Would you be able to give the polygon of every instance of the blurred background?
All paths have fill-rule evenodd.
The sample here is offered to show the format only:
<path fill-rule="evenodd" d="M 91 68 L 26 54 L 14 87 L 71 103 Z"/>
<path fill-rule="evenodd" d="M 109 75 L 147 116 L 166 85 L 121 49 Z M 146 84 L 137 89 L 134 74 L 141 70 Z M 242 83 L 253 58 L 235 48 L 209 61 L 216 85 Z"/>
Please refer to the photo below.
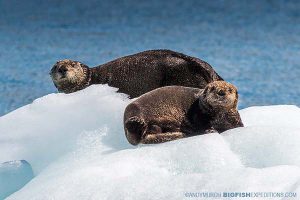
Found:
<path fill-rule="evenodd" d="M 70 1 L 62 0 L 43 1 L 39 0 L 0 0 L 0 115 L 7 113 L 40 97 L 50 93 L 57 92 L 48 74 L 51 67 L 58 60 L 67 58 L 80 61 L 92 67 L 119 57 L 150 49 L 170 49 L 197 57 L 210 63 L 223 78 L 239 87 L 240 100 L 239 108 L 257 105 L 284 104 L 291 104 L 300 105 L 300 1 L 264 1 L 260 0 L 252 1 L 241 0 L 223 1 L 178 0 L 168 1 L 157 0 L 153 1 L 128 0 L 124 1 L 110 0 L 99 1 L 93 0 L 74 0 Z"/>

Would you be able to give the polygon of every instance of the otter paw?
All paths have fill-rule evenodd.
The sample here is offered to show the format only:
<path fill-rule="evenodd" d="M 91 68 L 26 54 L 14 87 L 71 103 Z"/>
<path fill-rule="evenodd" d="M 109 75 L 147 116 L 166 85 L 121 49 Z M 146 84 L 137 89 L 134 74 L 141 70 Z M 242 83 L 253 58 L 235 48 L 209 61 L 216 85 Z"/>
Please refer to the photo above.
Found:
<path fill-rule="evenodd" d="M 218 133 L 218 131 L 212 128 L 205 130 L 205 134 L 214 133 Z"/>

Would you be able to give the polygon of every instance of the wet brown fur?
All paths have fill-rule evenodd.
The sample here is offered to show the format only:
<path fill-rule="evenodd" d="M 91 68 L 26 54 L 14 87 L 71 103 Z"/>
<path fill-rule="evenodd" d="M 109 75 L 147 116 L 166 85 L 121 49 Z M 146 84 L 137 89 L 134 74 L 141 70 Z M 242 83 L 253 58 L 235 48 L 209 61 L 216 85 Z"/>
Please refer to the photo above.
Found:
<path fill-rule="evenodd" d="M 124 115 L 124 124 L 125 134 L 129 142 L 134 145 L 141 143 L 159 143 L 177 139 L 190 136 L 199 135 L 212 132 L 222 132 L 234 128 L 243 126 L 240 116 L 237 109 L 238 95 L 236 87 L 224 81 L 216 81 L 209 84 L 203 89 L 178 86 L 169 86 L 156 89 L 145 94 L 140 97 L 127 106 Z"/>
<path fill-rule="evenodd" d="M 57 62 L 51 70 L 50 74 L 55 85 L 60 92 L 71 93 L 85 88 L 93 84 L 107 84 L 113 87 L 119 88 L 119 92 L 128 94 L 132 99 L 152 90 L 163 86 L 176 85 L 191 87 L 203 88 L 212 81 L 223 80 L 213 69 L 209 64 L 197 58 L 192 57 L 176 52 L 168 50 L 150 50 L 120 58 L 104 64 L 97 67 L 91 68 L 77 61 L 65 60 Z M 61 79 L 61 73 L 62 69 L 66 70 L 66 77 Z"/>

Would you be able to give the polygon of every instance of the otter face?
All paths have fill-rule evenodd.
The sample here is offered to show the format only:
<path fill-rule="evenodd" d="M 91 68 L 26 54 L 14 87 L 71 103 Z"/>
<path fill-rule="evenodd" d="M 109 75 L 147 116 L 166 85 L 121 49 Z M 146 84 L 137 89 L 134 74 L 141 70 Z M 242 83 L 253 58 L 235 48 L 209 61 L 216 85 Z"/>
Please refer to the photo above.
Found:
<path fill-rule="evenodd" d="M 213 82 L 208 84 L 203 91 L 204 95 L 206 101 L 211 107 L 219 109 L 235 109 L 237 108 L 237 104 L 238 98 L 237 88 L 233 85 L 224 81 L 215 81 Z"/>
<path fill-rule="evenodd" d="M 64 90 L 72 90 L 72 87 L 80 86 L 87 78 L 87 76 L 84 70 L 83 66 L 80 62 L 69 60 L 65 59 L 67 60 L 58 61 L 52 68 L 50 72 L 50 75 L 55 85 L 58 89 L 58 90 L 67 93 L 69 92 Z"/>

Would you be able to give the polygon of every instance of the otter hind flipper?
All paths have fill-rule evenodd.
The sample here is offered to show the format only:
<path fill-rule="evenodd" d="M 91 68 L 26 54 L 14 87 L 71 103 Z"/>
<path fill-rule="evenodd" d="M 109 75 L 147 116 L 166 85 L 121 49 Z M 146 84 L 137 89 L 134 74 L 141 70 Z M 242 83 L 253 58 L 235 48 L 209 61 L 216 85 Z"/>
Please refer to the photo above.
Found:
<path fill-rule="evenodd" d="M 125 126 L 126 136 L 128 140 L 131 144 L 136 145 L 141 142 L 142 135 L 145 129 L 146 125 L 146 124 L 144 121 L 144 120 L 137 116 L 132 116 L 134 117 L 131 117 L 125 121 Z"/>
<path fill-rule="evenodd" d="M 166 132 L 168 133 L 152 134 L 147 134 L 144 139 L 143 137 L 142 143 L 147 144 L 153 144 L 166 142 L 182 138 L 186 137 L 185 136 L 185 134 L 181 132 Z"/>

